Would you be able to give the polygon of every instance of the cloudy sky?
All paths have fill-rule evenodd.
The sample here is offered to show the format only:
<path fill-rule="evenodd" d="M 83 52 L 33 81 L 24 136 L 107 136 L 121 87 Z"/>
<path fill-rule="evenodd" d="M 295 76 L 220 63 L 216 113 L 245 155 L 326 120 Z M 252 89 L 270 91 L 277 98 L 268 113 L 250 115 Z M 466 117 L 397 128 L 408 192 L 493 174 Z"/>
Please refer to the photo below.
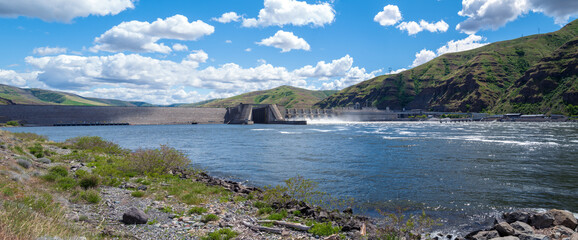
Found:
<path fill-rule="evenodd" d="M 578 1 L 572 0 L 409 0 L 365 0 L 361 1 L 341 0 L 169 0 L 163 1 L 141 0 L 0 0 L 0 83 L 21 87 L 41 88 L 71 92 L 85 96 L 147 102 L 161 104 L 198 102 L 206 99 L 227 97 L 250 91 L 268 89 L 283 85 L 289 85 L 311 89 L 340 89 L 379 75 L 410 69 L 445 53 L 471 49 L 490 43 L 533 34 L 555 31 L 578 16 Z"/>

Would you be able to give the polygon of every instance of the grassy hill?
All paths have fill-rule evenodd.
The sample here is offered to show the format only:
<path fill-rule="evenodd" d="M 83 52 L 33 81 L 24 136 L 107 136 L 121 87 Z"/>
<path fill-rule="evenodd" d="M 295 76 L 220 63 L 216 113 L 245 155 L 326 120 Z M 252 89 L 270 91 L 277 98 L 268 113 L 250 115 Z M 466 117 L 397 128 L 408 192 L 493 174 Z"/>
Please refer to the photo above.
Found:
<path fill-rule="evenodd" d="M 336 92 L 332 90 L 328 91 L 314 91 L 288 86 L 281 86 L 276 88 L 268 90 L 251 92 L 229 98 L 216 100 L 210 102 L 200 106 L 203 107 L 230 107 L 238 105 L 239 103 L 254 104 L 277 104 L 289 108 L 311 108 L 314 104 Z"/>
<path fill-rule="evenodd" d="M 368 102 L 379 108 L 400 109 L 404 108 L 462 112 L 513 112 L 534 113 L 541 112 L 563 113 L 568 105 L 578 105 L 576 94 L 576 60 L 578 56 L 576 49 L 576 38 L 578 34 L 578 19 L 556 32 L 529 36 L 517 39 L 490 44 L 483 47 L 463 52 L 445 54 L 422 65 L 398 74 L 379 76 L 347 88 L 315 105 L 324 108 L 353 105 L 357 102 L 362 103 Z M 527 94 L 533 94 L 526 99 Z"/>
<path fill-rule="evenodd" d="M 151 104 L 138 102 L 131 102 L 116 100 L 93 98 L 87 98 L 69 93 L 37 89 L 24 89 L 0 84 L 0 105 L 14 104 L 29 105 L 62 105 L 85 106 L 146 106 Z"/>

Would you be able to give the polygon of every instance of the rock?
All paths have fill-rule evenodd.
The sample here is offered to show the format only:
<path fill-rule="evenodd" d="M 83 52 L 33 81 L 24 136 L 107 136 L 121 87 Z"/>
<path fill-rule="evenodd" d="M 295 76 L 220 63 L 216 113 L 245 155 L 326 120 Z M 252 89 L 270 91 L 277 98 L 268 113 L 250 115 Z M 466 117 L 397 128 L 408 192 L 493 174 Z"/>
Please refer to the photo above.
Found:
<path fill-rule="evenodd" d="M 510 224 L 515 230 L 516 231 L 515 235 L 526 234 L 526 235 L 530 235 L 534 234 L 534 230 L 533 227 L 532 227 L 526 223 L 518 221 L 514 222 L 515 223 Z"/>
<path fill-rule="evenodd" d="M 571 229 L 575 229 L 578 225 L 578 221 L 577 220 L 571 212 L 561 210 L 553 209 L 547 212 L 554 218 L 554 222 L 553 224 L 557 226 L 561 225 L 567 227 Z"/>
<path fill-rule="evenodd" d="M 144 191 L 145 191 L 149 188 L 145 185 L 142 185 L 138 187 L 137 190 Z"/>
<path fill-rule="evenodd" d="M 317 214 L 316 219 L 320 221 L 324 221 L 328 219 L 329 217 L 328 213 L 324 211 L 321 211 Z"/>
<path fill-rule="evenodd" d="M 574 233 L 570 238 L 570 240 L 578 240 L 578 232 L 576 233 Z"/>
<path fill-rule="evenodd" d="M 499 233 L 497 231 L 493 230 L 491 231 L 486 231 L 472 232 L 475 234 L 471 235 L 469 235 L 473 233 L 471 233 L 466 236 L 466 239 L 475 240 L 485 240 L 497 238 L 499 237 Z"/>
<path fill-rule="evenodd" d="M 514 236 L 505 236 L 507 237 L 502 237 L 494 238 L 491 240 L 519 240 L 519 238 Z"/>
<path fill-rule="evenodd" d="M 544 213 L 540 213 L 532 215 L 529 220 L 529 224 L 534 227 L 538 229 L 548 228 L 554 226 L 554 220 L 555 222 L 554 216 L 553 216 L 548 212 Z"/>
<path fill-rule="evenodd" d="M 515 230 L 511 225 L 506 222 L 501 222 L 503 223 L 496 224 L 494 227 L 495 230 L 503 237 L 507 236 L 511 236 L 515 234 Z"/>
<path fill-rule="evenodd" d="M 526 223 L 528 223 L 530 218 L 531 214 L 527 212 L 511 212 L 507 213 L 504 213 L 503 216 L 504 220 L 508 223 L 512 223 L 518 221 Z"/>
<path fill-rule="evenodd" d="M 571 229 L 567 227 L 563 226 L 560 225 L 553 228 L 554 234 L 553 238 L 558 239 L 566 238 L 571 237 L 574 233 L 575 232 Z"/>
<path fill-rule="evenodd" d="M 538 234 L 529 235 L 523 234 L 519 236 L 519 239 L 522 240 L 550 240 L 549 236 Z"/>
<path fill-rule="evenodd" d="M 122 222 L 126 224 L 146 224 L 148 221 L 148 217 L 142 210 L 132 207 L 131 207 L 128 212 L 123 213 Z"/>
<path fill-rule="evenodd" d="M 345 214 L 353 214 L 353 209 L 350 207 L 349 207 L 343 210 L 344 215 Z"/>
<path fill-rule="evenodd" d="M 50 164 L 51 162 L 51 160 L 47 158 L 38 158 L 40 159 L 36 159 L 36 161 L 44 164 Z"/>

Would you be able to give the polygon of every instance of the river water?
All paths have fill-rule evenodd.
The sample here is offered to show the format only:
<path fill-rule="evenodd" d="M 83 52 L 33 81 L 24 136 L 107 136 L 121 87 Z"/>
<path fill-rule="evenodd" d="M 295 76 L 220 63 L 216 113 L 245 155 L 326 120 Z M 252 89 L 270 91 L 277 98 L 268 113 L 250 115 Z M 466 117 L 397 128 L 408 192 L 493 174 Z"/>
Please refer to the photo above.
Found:
<path fill-rule="evenodd" d="M 285 179 L 299 175 L 319 183 L 320 189 L 337 197 L 351 197 L 370 214 L 377 207 L 405 206 L 412 210 L 424 209 L 435 216 L 457 223 L 479 215 L 519 208 L 557 208 L 578 212 L 578 123 L 448 123 L 426 122 L 379 122 L 375 123 L 313 122 L 305 126 L 281 125 L 205 125 L 50 127 L 10 128 L 4 130 L 32 132 L 48 136 L 51 140 L 60 141 L 77 136 L 100 136 L 130 149 L 151 148 L 164 144 L 177 148 L 189 155 L 194 166 L 204 169 L 213 175 L 239 181 L 247 181 L 249 185 L 262 186 L 280 184 Z"/>

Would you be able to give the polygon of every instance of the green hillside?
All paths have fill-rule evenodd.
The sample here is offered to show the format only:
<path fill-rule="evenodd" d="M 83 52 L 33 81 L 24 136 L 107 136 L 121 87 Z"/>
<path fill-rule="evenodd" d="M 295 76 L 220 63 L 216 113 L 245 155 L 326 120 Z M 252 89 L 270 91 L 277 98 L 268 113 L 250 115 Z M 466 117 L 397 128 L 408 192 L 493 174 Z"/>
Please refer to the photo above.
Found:
<path fill-rule="evenodd" d="M 315 105 L 319 107 L 326 108 L 345 106 L 368 102 L 381 109 L 388 107 L 392 109 L 419 109 L 462 112 L 521 112 L 525 113 L 550 112 L 565 112 L 566 105 L 578 105 L 576 98 L 576 61 L 578 54 L 575 41 L 578 34 L 578 19 L 556 32 L 529 36 L 513 40 L 494 43 L 483 47 L 464 52 L 445 54 L 422 65 L 398 74 L 380 76 L 347 88 Z M 528 99 L 519 95 L 528 96 L 524 93 L 533 93 Z"/>
<path fill-rule="evenodd" d="M 314 91 L 288 86 L 281 86 L 270 90 L 258 91 L 247 93 L 229 98 L 217 100 L 201 105 L 201 107 L 230 107 L 238 105 L 239 103 L 252 104 L 276 104 L 288 108 L 311 108 L 314 104 L 336 92 L 337 91 Z"/>
<path fill-rule="evenodd" d="M 145 105 L 148 103 L 137 103 L 115 100 L 92 98 L 86 98 L 73 94 L 62 92 L 38 89 L 24 89 L 0 84 L 0 105 L 14 104 L 27 105 L 61 105 L 84 106 L 139 106 L 138 104 Z"/>

